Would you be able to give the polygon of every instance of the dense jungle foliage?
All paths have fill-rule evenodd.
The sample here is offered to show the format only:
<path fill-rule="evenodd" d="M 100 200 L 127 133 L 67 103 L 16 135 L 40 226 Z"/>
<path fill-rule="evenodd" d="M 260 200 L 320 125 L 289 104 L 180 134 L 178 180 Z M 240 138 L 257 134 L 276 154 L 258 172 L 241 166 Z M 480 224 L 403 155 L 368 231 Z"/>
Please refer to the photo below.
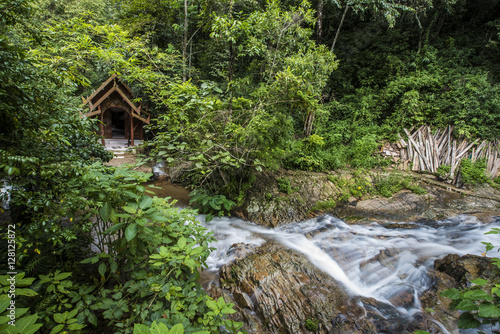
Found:
<path fill-rule="evenodd" d="M 155 118 L 148 131 L 150 157 L 168 162 L 172 176 L 198 189 L 195 199 L 221 212 L 241 203 L 253 179 L 252 172 L 282 167 L 317 171 L 347 167 L 370 168 L 388 163 L 372 155 L 382 141 L 395 139 L 402 128 L 427 124 L 437 127 L 454 125 L 457 136 L 488 139 L 500 137 L 500 77 L 498 39 L 500 4 L 498 0 L 198 0 L 0 0 L 0 179 L 9 190 L 2 192 L 3 207 L 9 209 L 2 217 L 12 220 L 2 223 L 2 268 L 14 256 L 16 277 L 16 327 L 8 326 L 10 275 L 0 277 L 3 293 L 0 297 L 0 330 L 9 333 L 56 333 L 80 329 L 92 333 L 200 333 L 237 332 L 241 324 L 228 320 L 233 305 L 208 297 L 196 280 L 210 251 L 211 235 L 196 224 L 195 211 L 179 210 L 151 195 L 142 184 L 150 176 L 102 165 L 112 157 L 99 144 L 96 121 L 80 117 L 81 96 L 87 96 L 114 72 L 122 77 Z"/>

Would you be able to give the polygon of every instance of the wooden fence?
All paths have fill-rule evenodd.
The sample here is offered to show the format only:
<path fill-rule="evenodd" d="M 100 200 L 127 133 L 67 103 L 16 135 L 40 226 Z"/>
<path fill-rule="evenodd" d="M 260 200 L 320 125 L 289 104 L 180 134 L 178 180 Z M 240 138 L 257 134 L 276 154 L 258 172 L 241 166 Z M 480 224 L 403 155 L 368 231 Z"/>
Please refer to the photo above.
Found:
<path fill-rule="evenodd" d="M 486 159 L 487 167 L 487 172 L 493 177 L 498 176 L 500 165 L 500 146 L 498 140 L 492 142 L 476 140 L 470 142 L 465 138 L 461 138 L 457 139 L 452 136 L 453 128 L 450 126 L 443 130 L 439 130 L 433 134 L 429 126 L 422 126 L 417 129 L 404 130 L 406 134 L 406 138 L 400 138 L 400 156 L 403 168 L 408 170 L 410 163 L 412 171 L 421 171 L 436 172 L 439 167 L 443 165 L 450 166 L 450 179 L 457 184 L 457 179 L 459 167 L 461 160 L 465 158 L 470 158 L 473 162 L 479 159 Z"/>

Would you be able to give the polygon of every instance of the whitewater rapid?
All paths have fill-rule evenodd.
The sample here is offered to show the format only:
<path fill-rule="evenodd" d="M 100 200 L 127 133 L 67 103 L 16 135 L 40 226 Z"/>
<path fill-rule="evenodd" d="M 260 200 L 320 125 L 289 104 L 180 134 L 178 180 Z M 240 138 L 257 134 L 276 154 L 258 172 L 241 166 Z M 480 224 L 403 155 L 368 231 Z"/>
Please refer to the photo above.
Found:
<path fill-rule="evenodd" d="M 382 224 L 350 225 L 335 217 L 327 215 L 318 218 L 296 223 L 273 229 L 260 226 L 234 218 L 216 218 L 203 225 L 214 233 L 217 241 L 211 244 L 216 250 L 212 252 L 207 261 L 208 271 L 216 271 L 224 264 L 233 260 L 234 256 L 229 250 L 233 244 L 243 243 L 259 247 L 268 240 L 272 240 L 307 257 L 312 264 L 344 285 L 351 294 L 370 297 L 389 303 L 392 297 L 404 290 L 414 295 L 414 306 L 401 310 L 409 315 L 420 310 L 419 297 L 422 292 L 429 288 L 430 280 L 427 273 L 437 258 L 450 254 L 464 255 L 469 254 L 481 255 L 485 249 L 483 242 L 497 243 L 498 235 L 484 235 L 494 227 L 500 227 L 499 219 L 490 224 L 483 224 L 475 216 L 459 216 L 438 222 L 426 223 L 410 223 L 400 224 L 389 222 Z M 204 217 L 199 217 L 202 222 Z"/>

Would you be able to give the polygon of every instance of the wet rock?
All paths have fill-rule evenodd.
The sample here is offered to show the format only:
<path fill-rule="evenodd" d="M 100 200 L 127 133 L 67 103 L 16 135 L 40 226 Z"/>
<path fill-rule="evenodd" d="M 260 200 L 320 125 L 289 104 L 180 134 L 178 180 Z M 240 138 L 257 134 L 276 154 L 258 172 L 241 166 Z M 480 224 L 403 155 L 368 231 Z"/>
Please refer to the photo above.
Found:
<path fill-rule="evenodd" d="M 403 288 L 405 289 L 400 289 L 399 291 L 393 292 L 393 295 L 389 300 L 393 306 L 400 307 L 409 308 L 415 305 L 415 298 L 414 292 L 412 289 L 408 288 Z"/>
<path fill-rule="evenodd" d="M 382 302 L 372 298 L 362 298 L 361 300 L 366 311 L 366 317 L 370 319 L 375 329 L 372 333 L 412 333 L 418 329 L 418 324 L 412 319 L 410 319 L 391 305 Z M 342 332 L 336 332 L 340 334 Z"/>
<path fill-rule="evenodd" d="M 331 333 L 335 334 L 354 333 L 411 333 L 417 329 L 417 324 L 399 313 L 397 309 L 390 305 L 382 303 L 370 298 L 362 298 L 350 295 L 341 284 L 309 263 L 303 256 L 273 243 L 269 242 L 259 248 L 252 254 L 229 265 L 224 266 L 219 270 L 221 288 L 227 291 L 239 312 L 239 317 L 245 321 L 248 333 Z"/>
<path fill-rule="evenodd" d="M 469 254 L 461 257 L 455 254 L 450 254 L 443 258 L 436 260 L 434 266 L 435 270 L 445 273 L 455 280 L 456 287 L 463 288 L 467 287 L 467 283 L 477 278 L 490 279 L 497 277 L 500 273 L 500 271 L 497 266 L 493 265 L 493 260 L 488 257 L 483 257 Z"/>
<path fill-rule="evenodd" d="M 407 218 L 411 216 L 416 216 L 424 212 L 427 207 L 427 203 L 424 197 L 419 195 L 414 194 L 408 191 L 403 191 L 390 198 L 378 198 L 365 200 L 356 202 L 354 206 L 350 205 L 346 205 L 336 208 L 335 213 L 341 217 L 356 216 L 365 217 L 375 219 L 385 219 L 399 221 L 406 221 Z"/>
<path fill-rule="evenodd" d="M 442 292 L 451 288 L 455 288 L 462 289 L 467 287 L 470 281 L 478 278 L 482 278 L 488 280 L 497 280 L 500 274 L 500 270 L 493 264 L 491 258 L 472 255 L 459 256 L 455 254 L 450 254 L 445 257 L 435 261 L 434 266 L 435 269 L 428 272 L 431 279 L 432 285 L 427 291 L 423 293 L 420 299 L 425 312 L 422 324 L 427 325 L 431 323 L 440 324 L 446 328 L 450 333 L 458 333 L 457 321 L 460 314 L 459 311 L 450 310 L 451 299 L 441 296 Z"/>
<path fill-rule="evenodd" d="M 395 263 L 395 259 L 398 253 L 396 249 L 384 249 L 379 252 L 379 254 L 368 260 L 361 263 L 360 264 L 361 267 L 365 267 L 366 265 L 378 262 L 382 265 L 390 269 L 395 269 L 397 264 Z"/>
<path fill-rule="evenodd" d="M 234 257 L 234 259 L 241 259 L 253 253 L 254 253 L 256 247 L 257 246 L 244 243 L 236 243 L 232 245 L 231 246 L 227 251 L 227 255 L 231 256 L 232 254 Z"/>
<path fill-rule="evenodd" d="M 240 291 L 239 289 L 235 289 L 235 291 L 233 293 L 234 300 L 241 306 L 247 309 L 252 310 L 254 309 L 254 306 L 252 301 L 248 295 L 244 292 Z"/>
<path fill-rule="evenodd" d="M 399 223 L 387 222 L 380 225 L 384 226 L 385 228 L 392 229 L 417 229 L 421 227 L 419 225 L 422 221 L 428 221 L 423 219 L 422 219 L 416 222 L 417 224 L 409 223 Z"/>
<path fill-rule="evenodd" d="M 303 220 L 312 216 L 311 208 L 319 201 L 327 201 L 332 200 L 337 191 L 335 185 L 327 179 L 328 174 L 302 171 L 291 171 L 281 170 L 275 174 L 259 174 L 257 180 L 249 191 L 247 200 L 241 209 L 240 214 L 244 218 L 264 226 L 274 227 L 288 223 Z M 290 183 L 292 193 L 285 193 L 281 192 L 277 184 L 277 179 L 281 178 L 287 179 Z"/>
<path fill-rule="evenodd" d="M 456 287 L 456 283 L 454 279 L 448 275 L 442 272 L 430 269 L 429 274 L 432 284 L 430 288 L 420 297 L 422 307 L 425 311 L 424 316 L 421 321 L 423 327 L 438 323 L 445 327 L 450 333 L 458 333 L 457 321 L 460 313 L 459 311 L 450 310 L 451 299 L 441 296 L 441 292 L 451 288 Z"/>

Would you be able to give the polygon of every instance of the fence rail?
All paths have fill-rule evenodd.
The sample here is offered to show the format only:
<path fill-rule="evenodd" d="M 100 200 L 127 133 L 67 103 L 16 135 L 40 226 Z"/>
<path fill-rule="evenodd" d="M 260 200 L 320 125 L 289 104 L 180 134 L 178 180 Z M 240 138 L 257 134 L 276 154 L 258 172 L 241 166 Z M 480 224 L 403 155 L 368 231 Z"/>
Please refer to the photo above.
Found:
<path fill-rule="evenodd" d="M 461 160 L 465 158 L 469 158 L 474 162 L 480 159 L 486 159 L 487 171 L 492 177 L 497 177 L 499 173 L 500 163 L 500 147 L 498 139 L 492 142 L 478 139 L 471 141 L 465 138 L 459 138 L 457 139 L 452 136 L 453 128 L 452 126 L 437 131 L 433 134 L 429 126 L 422 126 L 417 129 L 404 130 L 406 135 L 405 139 L 400 137 L 400 156 L 403 168 L 407 170 L 411 162 L 412 171 L 421 171 L 436 172 L 441 165 L 450 166 L 450 179 L 456 184 Z"/>

